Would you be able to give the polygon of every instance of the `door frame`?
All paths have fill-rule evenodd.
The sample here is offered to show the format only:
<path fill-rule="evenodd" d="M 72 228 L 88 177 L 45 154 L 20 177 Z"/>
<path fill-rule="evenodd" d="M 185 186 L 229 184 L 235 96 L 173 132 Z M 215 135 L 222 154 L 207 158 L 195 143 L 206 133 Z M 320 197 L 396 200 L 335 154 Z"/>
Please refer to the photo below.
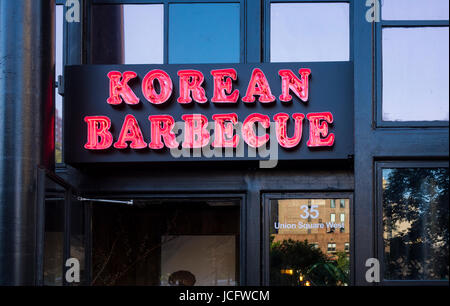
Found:
<path fill-rule="evenodd" d="M 349 221 L 350 229 L 350 248 L 349 252 L 350 256 L 350 268 L 349 285 L 351 286 L 355 284 L 355 262 L 354 264 L 355 254 L 354 237 L 355 233 L 354 226 L 354 209 L 353 192 L 342 192 L 338 191 L 334 192 L 326 191 L 303 192 L 299 191 L 300 192 L 270 193 L 270 192 L 262 194 L 261 209 L 261 284 L 265 286 L 269 286 L 270 274 L 269 235 L 270 213 L 270 200 L 291 199 L 331 199 L 342 198 L 349 199 L 349 213 L 350 217 Z"/>

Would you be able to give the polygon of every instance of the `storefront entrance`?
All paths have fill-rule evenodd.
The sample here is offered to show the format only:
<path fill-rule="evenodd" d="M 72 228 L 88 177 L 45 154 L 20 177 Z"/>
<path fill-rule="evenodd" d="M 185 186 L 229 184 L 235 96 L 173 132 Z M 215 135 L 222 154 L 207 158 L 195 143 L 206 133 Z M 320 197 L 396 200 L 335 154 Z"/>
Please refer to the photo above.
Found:
<path fill-rule="evenodd" d="M 43 281 L 47 285 L 65 284 L 62 271 L 67 271 L 66 261 L 71 258 L 78 259 L 80 267 L 80 283 L 88 285 L 145 285 L 164 286 L 195 285 L 233 286 L 238 285 L 342 286 L 353 284 L 355 273 L 354 218 L 358 208 L 353 203 L 353 175 L 341 164 L 311 164 L 299 171 L 282 168 L 275 170 L 219 168 L 212 172 L 202 168 L 194 172 L 189 167 L 182 171 L 168 167 L 162 172 L 144 168 L 127 172 L 107 168 L 87 169 L 78 188 L 58 182 L 45 184 L 45 201 L 41 206 L 53 211 L 45 219 L 45 231 L 42 235 L 44 250 Z M 65 222 L 54 223 L 54 218 Z M 61 254 L 55 258 L 49 254 Z M 148 173 L 159 173 L 155 177 Z M 59 192 L 55 198 L 55 190 Z"/>
<path fill-rule="evenodd" d="M 245 267 L 245 248 L 251 246 L 241 239 L 245 223 L 242 199 L 224 196 L 220 198 L 199 198 L 193 197 L 120 199 L 121 203 L 100 203 L 92 205 L 91 212 L 92 232 L 91 237 L 92 285 L 212 286 L 239 286 Z M 351 283 L 351 233 L 353 202 L 351 193 L 336 193 L 263 193 L 261 207 L 261 237 L 262 283 L 270 285 L 307 286 L 345 286 Z"/>

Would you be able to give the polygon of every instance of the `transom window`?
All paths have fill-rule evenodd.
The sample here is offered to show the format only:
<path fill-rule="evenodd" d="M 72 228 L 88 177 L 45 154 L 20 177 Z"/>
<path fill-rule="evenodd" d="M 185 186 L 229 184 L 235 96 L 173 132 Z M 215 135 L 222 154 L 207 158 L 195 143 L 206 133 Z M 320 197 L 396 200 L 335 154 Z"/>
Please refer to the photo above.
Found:
<path fill-rule="evenodd" d="M 407 126 L 440 125 L 447 126 L 449 118 L 449 60 L 449 2 L 445 0 L 422 1 L 418 0 L 384 0 L 381 9 L 381 20 L 378 24 L 377 38 L 378 42 L 378 93 L 380 101 L 378 115 L 378 123 L 382 126 Z"/>
<path fill-rule="evenodd" d="M 350 3 L 346 2 L 297 2 L 279 3 L 275 1 L 269 1 L 265 3 L 267 15 L 271 15 L 265 23 L 270 25 L 266 39 L 270 41 L 270 45 L 266 45 L 266 60 L 272 62 L 307 62 L 330 61 L 350 61 Z"/>

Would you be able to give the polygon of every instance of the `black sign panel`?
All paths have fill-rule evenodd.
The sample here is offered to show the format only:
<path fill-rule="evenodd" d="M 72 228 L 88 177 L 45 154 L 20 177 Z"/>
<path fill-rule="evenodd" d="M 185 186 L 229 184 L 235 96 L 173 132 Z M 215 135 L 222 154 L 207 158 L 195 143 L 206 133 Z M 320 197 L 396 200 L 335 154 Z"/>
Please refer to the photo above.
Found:
<path fill-rule="evenodd" d="M 347 159 L 353 152 L 353 66 L 351 62 L 324 62 L 322 63 L 286 63 L 182 65 L 95 65 L 67 66 L 65 72 L 64 133 L 64 150 L 65 162 L 69 164 L 102 163 L 158 162 L 240 160 L 265 160 L 269 159 L 288 160 Z M 262 153 L 251 148 L 241 140 L 243 151 L 235 149 L 233 156 L 225 155 L 224 150 L 216 150 L 211 155 L 211 145 L 198 151 L 186 149 L 170 149 L 165 147 L 161 149 L 152 149 L 148 147 L 139 149 L 126 148 L 118 149 L 113 146 L 103 150 L 94 150 L 86 149 L 88 126 L 84 119 L 87 116 L 106 116 L 112 121 L 109 131 L 113 137 L 113 141 L 117 142 L 126 115 L 133 115 L 137 120 L 145 142 L 149 144 L 151 136 L 151 126 L 148 117 L 152 115 L 171 115 L 175 121 L 183 122 L 182 114 L 200 114 L 206 116 L 209 122 L 214 122 L 212 115 L 236 113 L 239 122 L 243 122 L 249 115 L 257 113 L 269 116 L 272 123 L 275 114 L 286 113 L 290 118 L 287 125 L 287 136 L 292 138 L 294 131 L 294 121 L 292 117 L 294 113 L 304 114 L 302 137 L 299 143 L 291 148 L 285 148 L 279 145 L 275 136 L 275 129 L 264 131 L 271 136 Z M 173 84 L 172 94 L 166 102 L 158 105 L 150 103 L 144 96 L 142 89 L 142 82 L 147 73 L 155 69 L 164 70 L 170 77 Z M 309 97 L 307 102 L 301 101 L 291 90 L 292 102 L 282 102 L 279 98 L 282 91 L 279 69 L 290 69 L 298 78 L 300 68 L 309 68 L 311 72 L 309 79 Z M 209 100 L 205 103 L 192 102 L 183 105 L 177 101 L 180 91 L 178 71 L 192 69 L 202 72 L 204 79 L 202 85 Z M 107 104 L 107 100 L 110 95 L 110 80 L 107 75 L 111 71 L 133 71 L 138 75 L 127 83 L 141 102 L 134 105 L 123 103 L 116 105 Z M 214 92 L 214 83 L 211 70 L 234 68 L 237 73 L 237 80 L 233 81 L 233 90 L 239 89 L 239 98 L 236 103 L 220 103 L 210 102 Z M 307 118 L 307 114 L 329 112 L 333 117 L 333 122 L 328 124 L 328 134 L 334 134 L 333 146 L 313 147 L 307 146 L 311 125 Z M 270 86 L 271 92 L 276 99 L 271 103 L 261 103 L 255 94 L 256 101 L 251 103 L 242 102 L 255 67 L 262 70 Z M 157 93 L 159 86 L 155 85 Z M 173 130 L 178 135 L 180 131 Z M 256 134 L 261 135 L 260 129 Z"/>

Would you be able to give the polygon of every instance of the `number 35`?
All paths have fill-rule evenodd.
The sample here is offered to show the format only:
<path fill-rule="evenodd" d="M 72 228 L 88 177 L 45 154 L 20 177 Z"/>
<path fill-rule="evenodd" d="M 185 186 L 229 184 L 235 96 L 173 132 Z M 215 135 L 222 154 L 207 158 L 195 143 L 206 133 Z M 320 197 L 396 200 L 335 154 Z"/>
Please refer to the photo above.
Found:
<path fill-rule="evenodd" d="M 307 205 L 303 205 L 300 207 L 303 211 L 303 214 L 300 215 L 301 218 L 305 219 L 309 217 L 310 217 L 313 219 L 315 219 L 319 217 L 319 213 L 317 209 L 318 207 L 318 205 L 311 205 L 311 206 L 309 209 Z"/>

